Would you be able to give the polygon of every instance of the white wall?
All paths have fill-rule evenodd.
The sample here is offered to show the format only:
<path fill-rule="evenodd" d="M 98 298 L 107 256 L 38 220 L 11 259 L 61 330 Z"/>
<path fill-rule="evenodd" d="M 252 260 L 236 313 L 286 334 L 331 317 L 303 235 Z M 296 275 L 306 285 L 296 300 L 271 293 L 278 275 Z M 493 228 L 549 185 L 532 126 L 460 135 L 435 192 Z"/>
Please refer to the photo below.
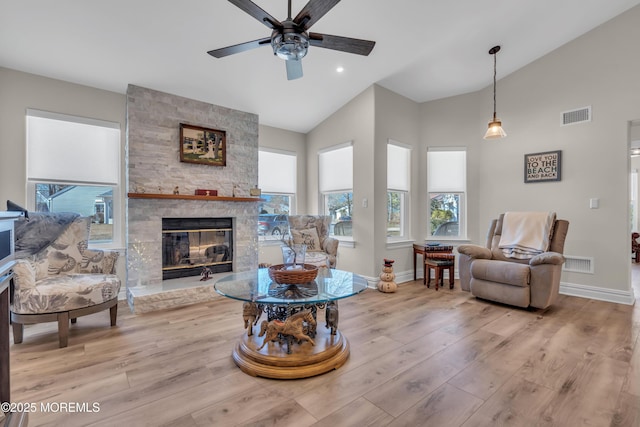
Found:
<path fill-rule="evenodd" d="M 26 110 L 29 108 L 103 120 L 120 123 L 122 147 L 121 181 L 124 186 L 124 160 L 126 109 L 126 95 L 7 69 L 0 66 L 0 209 L 4 209 L 7 199 L 27 207 L 26 180 Z M 124 194 L 119 201 L 114 201 L 117 210 L 113 215 L 123 219 L 119 222 L 120 228 L 120 236 L 124 236 Z M 125 252 L 121 252 L 116 268 L 121 281 L 125 284 Z"/>
<path fill-rule="evenodd" d="M 297 173 L 296 182 L 298 193 L 295 200 L 296 213 L 302 214 L 306 213 L 307 198 L 306 155 L 305 135 L 301 133 L 285 130 L 264 125 L 259 125 L 259 148 L 267 148 L 287 151 L 296 153 L 297 159 Z"/>
<path fill-rule="evenodd" d="M 126 103 L 125 95 L 8 69 L 0 66 L 0 202 L 4 204 L 6 199 L 25 205 L 27 204 L 26 187 L 26 149 L 25 145 L 26 109 L 30 108 L 120 123 L 122 146 L 122 180 L 124 184 L 124 154 Z"/>
<path fill-rule="evenodd" d="M 389 137 L 412 145 L 414 126 L 418 129 L 417 177 L 417 203 L 413 200 L 411 232 L 415 241 L 426 238 L 426 169 L 426 151 L 429 146 L 466 146 L 468 151 L 468 240 L 482 245 L 489 221 L 506 210 L 553 210 L 571 223 L 565 249 L 565 255 L 593 258 L 594 274 L 566 272 L 562 276 L 564 292 L 623 302 L 634 301 L 630 283 L 628 185 L 629 158 L 628 153 L 628 121 L 640 118 L 640 57 L 629 53 L 637 51 L 637 42 L 640 38 L 640 7 L 636 7 L 504 78 L 498 82 L 498 113 L 509 136 L 502 140 L 486 141 L 482 139 L 492 112 L 492 87 L 473 93 L 425 103 L 414 108 L 419 112 L 416 121 L 412 120 L 414 109 L 411 102 L 374 85 L 323 122 L 307 136 L 309 212 L 315 212 L 318 206 L 312 195 L 317 193 L 317 150 L 354 139 L 354 198 L 355 202 L 354 227 L 355 249 L 339 248 L 343 260 L 339 265 L 365 275 L 375 276 L 381 256 L 396 258 L 396 271 L 412 267 L 410 249 L 389 249 L 384 246 L 386 183 L 386 141 Z M 524 154 L 553 150 L 563 150 L 561 182 L 524 183 Z M 561 112 L 592 105 L 593 120 L 589 123 L 560 127 Z M 589 209 L 590 198 L 599 198 L 600 209 Z M 369 199 L 369 209 L 360 208 L 363 197 Z M 503 56 L 517 47 L 504 44 Z"/>
<path fill-rule="evenodd" d="M 423 192 L 419 177 L 425 163 L 420 162 L 421 149 L 419 131 L 419 105 L 413 101 L 378 85 L 374 85 L 375 103 L 375 130 L 374 184 L 375 204 L 368 205 L 374 209 L 374 266 L 372 275 L 377 276 L 381 271 L 385 257 L 394 260 L 394 272 L 400 281 L 402 277 L 413 279 L 413 262 L 411 257 L 413 240 L 420 242 L 424 241 L 424 228 L 421 224 L 426 224 L 426 215 L 421 202 Z M 408 241 L 403 244 L 388 245 L 386 233 L 387 203 L 387 173 L 392 174 L 396 171 L 387 171 L 387 145 L 390 139 L 411 147 L 412 156 L 410 190 L 410 200 L 408 200 L 408 224 L 409 230 Z"/>
<path fill-rule="evenodd" d="M 331 146 L 352 141 L 354 162 L 353 193 L 354 202 L 353 215 L 353 237 L 355 241 L 355 247 L 339 246 L 338 253 L 337 268 L 346 269 L 368 276 L 376 276 L 374 245 L 375 226 L 373 208 L 376 204 L 374 189 L 374 177 L 377 172 L 374 166 L 374 88 L 370 87 L 361 93 L 307 134 L 307 212 L 312 214 L 319 213 L 318 178 L 318 151 Z M 363 198 L 368 198 L 368 208 L 361 207 Z"/>
<path fill-rule="evenodd" d="M 424 143 L 431 144 L 451 132 L 467 134 L 466 143 L 478 153 L 470 157 L 470 193 L 477 193 L 477 200 L 469 205 L 470 238 L 479 244 L 490 219 L 507 210 L 553 210 L 570 222 L 564 255 L 594 258 L 595 274 L 563 273 L 563 285 L 578 291 L 594 292 L 596 297 L 628 299 L 633 295 L 630 286 L 628 184 L 629 157 L 628 152 L 628 122 L 640 116 L 640 56 L 629 53 L 638 51 L 637 42 L 640 38 L 640 7 L 636 7 L 543 57 L 498 82 L 498 114 L 508 135 L 505 139 L 485 142 L 482 138 L 492 111 L 492 93 L 490 87 L 478 93 L 428 103 L 423 110 Z M 562 181 L 528 184 L 523 183 L 523 154 L 562 149 Z M 592 105 L 593 120 L 589 123 L 560 127 L 561 112 Z M 479 110 L 461 108 L 456 114 L 457 131 L 452 120 L 445 120 L 436 112 L 452 108 L 452 103 L 461 106 L 480 106 Z M 589 198 L 600 198 L 600 209 L 589 209 Z M 506 45 L 500 55 L 508 55 L 509 50 L 518 47 Z"/>
<path fill-rule="evenodd" d="M 427 195 L 427 148 L 432 147 L 465 147 L 467 151 L 467 199 L 466 203 L 467 231 L 468 240 L 462 236 L 461 240 L 452 242 L 452 244 L 466 243 L 470 240 L 476 242 L 486 231 L 486 225 L 482 224 L 479 230 L 477 220 L 480 206 L 483 202 L 479 195 L 480 190 L 479 183 L 481 171 L 487 169 L 491 170 L 500 169 L 500 161 L 494 161 L 487 165 L 479 161 L 484 134 L 490 113 L 479 114 L 483 111 L 481 94 L 477 92 L 421 104 L 420 125 L 421 150 L 419 154 L 419 163 L 421 167 L 419 181 L 421 185 L 420 204 L 423 213 L 424 219 L 420 224 L 420 238 L 424 239 L 427 235 L 427 214 L 429 202 Z"/>
<path fill-rule="evenodd" d="M 340 246 L 338 266 L 368 276 L 378 276 L 381 257 L 394 257 L 396 272 L 411 267 L 411 249 L 387 249 L 382 207 L 385 203 L 386 139 L 391 138 L 407 144 L 418 143 L 417 165 L 412 177 L 412 184 L 417 180 L 412 207 L 412 236 L 417 242 L 426 238 L 426 146 L 467 146 L 469 155 L 467 215 L 469 240 L 482 244 L 489 220 L 505 210 L 552 209 L 571 222 L 565 252 L 569 255 L 594 258 L 595 274 L 563 273 L 563 285 L 592 292 L 597 297 L 630 296 L 628 180 L 630 161 L 628 154 L 628 121 L 640 119 L 640 57 L 636 54 L 640 31 L 640 5 L 498 81 L 498 113 L 508 134 L 505 140 L 486 141 L 482 138 L 492 111 L 491 86 L 478 92 L 426 103 L 415 107 L 417 119 L 411 102 L 374 85 L 346 104 L 305 136 L 260 125 L 259 146 L 306 151 L 306 163 L 299 166 L 299 173 L 306 177 L 306 188 L 299 188 L 298 213 L 317 213 L 319 209 L 317 150 L 352 140 L 354 144 L 354 248 Z M 0 201 L 10 199 L 20 203 L 26 203 L 25 181 L 24 118 L 27 107 L 120 122 L 124 131 L 125 95 L 0 68 Z M 562 178 L 560 182 L 523 184 L 523 154 L 548 150 L 563 150 Z M 593 121 L 588 124 L 559 127 L 561 111 L 592 105 Z M 600 198 L 600 209 L 588 209 L 589 198 Z M 518 48 L 505 42 L 500 56 Z M 368 208 L 362 208 L 362 198 L 368 198 Z"/>

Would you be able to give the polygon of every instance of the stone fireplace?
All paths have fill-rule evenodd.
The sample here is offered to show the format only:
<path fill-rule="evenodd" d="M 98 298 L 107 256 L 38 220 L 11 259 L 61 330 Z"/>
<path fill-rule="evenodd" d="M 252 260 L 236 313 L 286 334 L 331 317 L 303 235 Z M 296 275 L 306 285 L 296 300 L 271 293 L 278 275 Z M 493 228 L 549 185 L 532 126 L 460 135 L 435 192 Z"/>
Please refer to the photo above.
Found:
<path fill-rule="evenodd" d="M 242 271 L 257 267 L 258 259 L 257 213 L 258 203 L 248 198 L 231 197 L 241 189 L 247 192 L 257 184 L 258 142 L 258 119 L 256 115 L 131 85 L 127 89 L 127 136 L 126 173 L 128 193 L 126 209 L 127 273 L 127 298 L 133 311 L 139 313 L 210 300 L 215 297 L 212 281 L 200 282 L 201 264 L 211 264 L 209 268 L 218 270 L 225 251 L 233 257 L 231 263 L 223 262 L 230 271 Z M 193 251 L 188 257 L 195 259 L 196 276 L 171 277 L 163 263 L 168 255 L 163 248 L 163 220 L 177 218 L 192 220 L 204 218 L 226 218 L 233 231 L 225 231 L 226 236 L 204 236 L 192 250 L 198 252 L 202 249 L 202 258 Z M 223 167 L 179 162 L 179 131 L 181 123 L 224 130 L 227 136 L 227 165 Z M 212 189 L 218 191 L 218 197 L 195 196 L 196 189 Z M 205 253 L 209 247 L 210 262 L 199 263 L 207 258 Z M 222 243 L 215 238 L 223 238 Z"/>

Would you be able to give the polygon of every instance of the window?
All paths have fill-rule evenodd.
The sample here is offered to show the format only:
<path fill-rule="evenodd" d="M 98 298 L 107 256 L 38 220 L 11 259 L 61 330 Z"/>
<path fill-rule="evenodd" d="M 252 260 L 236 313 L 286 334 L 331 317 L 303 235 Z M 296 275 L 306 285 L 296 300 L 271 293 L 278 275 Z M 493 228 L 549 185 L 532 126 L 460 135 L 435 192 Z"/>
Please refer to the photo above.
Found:
<path fill-rule="evenodd" d="M 119 228 L 118 221 L 121 216 L 117 214 L 120 183 L 120 124 L 116 123 L 29 109 L 27 109 L 27 183 L 29 198 L 28 207 L 34 211 L 49 212 L 73 212 L 92 217 L 90 236 L 90 243 L 119 243 Z"/>
<path fill-rule="evenodd" d="M 409 233 L 407 231 L 407 214 L 408 210 L 406 206 L 409 199 L 410 176 L 411 150 L 403 146 L 396 142 L 389 141 L 387 145 L 387 240 L 395 240 L 407 237 Z"/>
<path fill-rule="evenodd" d="M 353 145 L 349 143 L 319 152 L 319 190 L 322 198 L 324 214 L 331 216 L 331 235 L 338 236 L 352 236 L 353 188 Z"/>
<path fill-rule="evenodd" d="M 288 215 L 294 213 L 294 199 L 296 191 L 297 159 L 295 153 L 282 151 L 259 149 L 258 180 L 262 193 L 262 198 L 266 200 L 259 205 L 258 231 L 259 240 L 279 240 L 288 234 Z"/>
<path fill-rule="evenodd" d="M 448 148 L 429 148 L 427 154 L 427 171 L 428 181 L 427 185 L 429 202 L 428 224 L 429 236 L 439 239 L 457 239 L 466 237 L 465 203 L 466 199 L 466 150 L 462 148 Z"/>

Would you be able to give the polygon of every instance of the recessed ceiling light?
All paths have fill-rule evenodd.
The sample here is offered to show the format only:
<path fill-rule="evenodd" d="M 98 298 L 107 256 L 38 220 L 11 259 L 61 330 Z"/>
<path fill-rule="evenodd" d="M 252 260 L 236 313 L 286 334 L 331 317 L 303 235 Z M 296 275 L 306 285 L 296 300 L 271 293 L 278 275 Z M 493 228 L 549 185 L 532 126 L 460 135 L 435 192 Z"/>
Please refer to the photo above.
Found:
<path fill-rule="evenodd" d="M 340 66 L 339 65 L 336 69 L 336 70 L 338 73 L 342 73 L 344 71 L 344 67 Z"/>

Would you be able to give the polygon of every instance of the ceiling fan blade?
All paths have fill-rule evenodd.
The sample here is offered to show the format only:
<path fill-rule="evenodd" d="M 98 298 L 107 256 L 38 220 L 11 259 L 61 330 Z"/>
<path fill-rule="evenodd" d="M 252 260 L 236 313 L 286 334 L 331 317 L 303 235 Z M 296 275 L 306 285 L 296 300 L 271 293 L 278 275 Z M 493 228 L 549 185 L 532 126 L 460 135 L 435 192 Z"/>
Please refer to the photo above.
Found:
<path fill-rule="evenodd" d="M 305 31 L 321 18 L 341 0 L 310 0 L 293 20 L 301 29 Z"/>
<path fill-rule="evenodd" d="M 282 29 L 282 25 L 281 22 L 272 16 L 250 0 L 227 0 L 236 6 L 256 19 L 261 22 L 268 27 L 272 29 Z"/>
<path fill-rule="evenodd" d="M 286 63 L 287 79 L 292 80 L 300 78 L 303 76 L 302 65 L 302 60 L 286 60 L 285 63 Z"/>
<path fill-rule="evenodd" d="M 371 51 L 375 45 L 375 41 L 366 40 L 316 33 L 309 33 L 309 45 L 351 53 L 367 56 Z"/>
<path fill-rule="evenodd" d="M 270 37 L 260 39 L 256 40 L 235 45 L 213 50 L 208 51 L 207 53 L 216 58 L 220 58 L 252 49 L 265 45 L 270 44 L 271 40 Z"/>

